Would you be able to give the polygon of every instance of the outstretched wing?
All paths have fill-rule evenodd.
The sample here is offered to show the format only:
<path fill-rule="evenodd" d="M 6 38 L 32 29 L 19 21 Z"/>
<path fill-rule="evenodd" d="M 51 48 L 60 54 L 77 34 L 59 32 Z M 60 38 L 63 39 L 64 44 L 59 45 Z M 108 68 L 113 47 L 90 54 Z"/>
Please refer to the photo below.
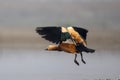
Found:
<path fill-rule="evenodd" d="M 59 43 L 60 42 L 61 34 L 61 27 L 53 26 L 49 26 L 45 27 L 38 27 L 36 28 L 36 32 L 41 35 L 42 35 L 42 38 L 46 38 L 45 39 L 50 41 L 54 43 Z"/>
<path fill-rule="evenodd" d="M 73 26 L 74 30 L 76 31 L 86 40 L 88 30 L 83 28 Z"/>

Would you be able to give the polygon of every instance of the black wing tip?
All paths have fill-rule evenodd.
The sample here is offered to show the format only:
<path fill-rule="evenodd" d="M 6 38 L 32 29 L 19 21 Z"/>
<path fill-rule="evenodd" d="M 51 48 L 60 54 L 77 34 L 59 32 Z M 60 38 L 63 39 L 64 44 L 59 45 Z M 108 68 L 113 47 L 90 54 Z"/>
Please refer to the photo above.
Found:
<path fill-rule="evenodd" d="M 78 28 L 84 30 L 87 34 L 88 31 L 89 30 L 82 27 L 74 26 L 71 27 L 76 28 Z"/>
<path fill-rule="evenodd" d="M 41 37 L 51 42 L 56 43 L 56 44 L 60 42 L 59 40 L 60 38 L 61 33 L 60 35 L 61 31 L 60 33 L 61 29 L 60 31 L 61 27 L 57 26 L 47 26 L 45 27 L 36 27 L 35 31 L 36 29 L 36 34 L 37 32 L 40 36 L 41 34 Z"/>
<path fill-rule="evenodd" d="M 46 26 L 44 27 L 36 27 L 35 31 L 38 31 L 44 29 L 51 28 L 55 28 L 56 27 L 57 28 L 61 26 Z"/>
<path fill-rule="evenodd" d="M 42 29 L 40 27 L 36 27 L 35 31 L 37 31 L 35 32 L 39 34 L 41 32 L 38 32 Z"/>
<path fill-rule="evenodd" d="M 42 27 L 36 27 L 35 31 L 41 30 Z"/>
<path fill-rule="evenodd" d="M 83 38 L 84 39 L 86 40 L 88 30 L 84 28 L 80 27 L 73 26 L 73 27 Z"/>

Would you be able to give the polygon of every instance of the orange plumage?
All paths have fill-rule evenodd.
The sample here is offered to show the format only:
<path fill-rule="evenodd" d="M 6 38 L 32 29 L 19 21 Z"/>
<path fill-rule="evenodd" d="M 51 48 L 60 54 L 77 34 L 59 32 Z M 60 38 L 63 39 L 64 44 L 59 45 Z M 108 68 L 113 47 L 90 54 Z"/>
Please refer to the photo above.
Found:
<path fill-rule="evenodd" d="M 77 52 L 76 47 L 75 49 L 75 44 L 67 43 L 62 43 L 58 45 L 49 45 L 47 49 L 47 50 L 51 50 L 49 51 L 54 50 L 63 51 L 68 52 L 74 54 Z"/>

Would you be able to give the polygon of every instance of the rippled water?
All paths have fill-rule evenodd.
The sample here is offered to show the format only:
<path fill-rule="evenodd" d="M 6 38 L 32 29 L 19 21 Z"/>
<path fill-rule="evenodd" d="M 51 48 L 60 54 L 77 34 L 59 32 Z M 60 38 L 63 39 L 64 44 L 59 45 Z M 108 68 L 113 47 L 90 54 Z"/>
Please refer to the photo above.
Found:
<path fill-rule="evenodd" d="M 73 62 L 74 56 L 73 54 L 68 54 L 64 52 L 51 51 L 37 50 L 33 50 L 7 49 L 1 51 L 0 58 L 0 80 L 118 80 L 120 77 L 120 62 L 119 64 L 120 59 L 120 55 L 119 51 L 101 51 L 97 52 L 97 50 L 95 53 L 91 54 L 84 53 L 84 59 L 86 60 L 87 64 L 83 64 L 80 60 L 80 56 L 77 58 L 80 63 L 80 66 L 78 66 Z"/>

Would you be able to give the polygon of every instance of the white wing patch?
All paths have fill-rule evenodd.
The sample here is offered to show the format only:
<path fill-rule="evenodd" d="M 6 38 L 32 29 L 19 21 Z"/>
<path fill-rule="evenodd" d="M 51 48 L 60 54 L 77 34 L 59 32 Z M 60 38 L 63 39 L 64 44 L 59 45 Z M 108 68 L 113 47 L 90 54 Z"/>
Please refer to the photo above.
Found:
<path fill-rule="evenodd" d="M 62 32 L 68 32 L 66 28 L 64 27 L 60 27 L 62 28 Z"/>

